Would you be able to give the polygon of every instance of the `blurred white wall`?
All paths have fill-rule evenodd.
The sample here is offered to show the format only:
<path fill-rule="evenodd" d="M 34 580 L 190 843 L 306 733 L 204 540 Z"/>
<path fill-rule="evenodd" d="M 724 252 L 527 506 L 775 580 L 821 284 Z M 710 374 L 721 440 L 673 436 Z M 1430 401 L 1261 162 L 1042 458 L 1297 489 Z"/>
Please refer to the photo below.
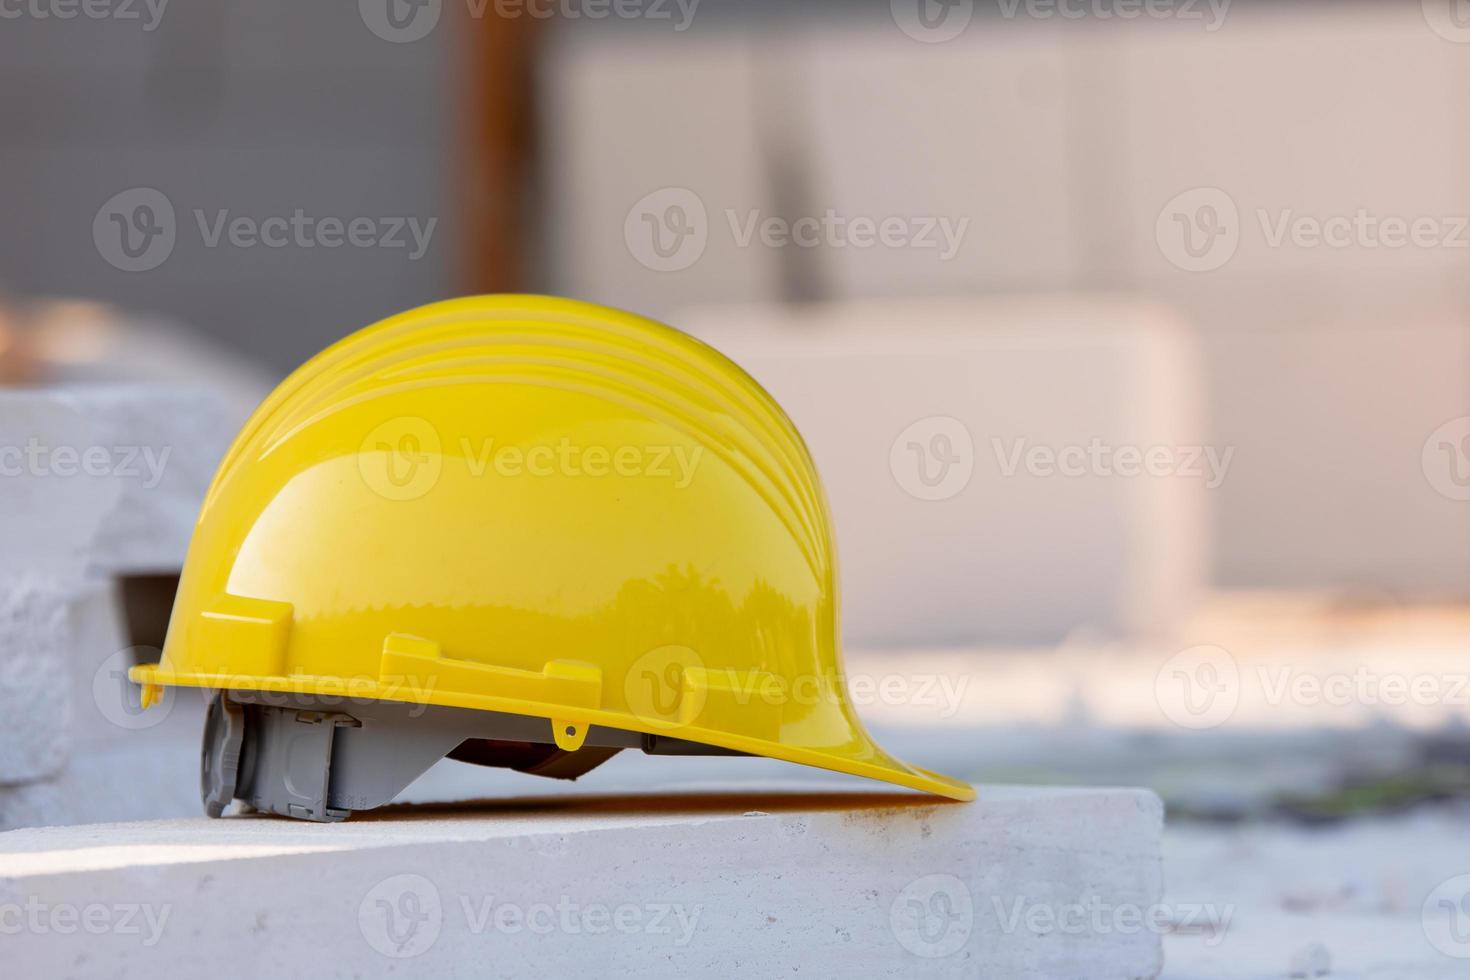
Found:
<path fill-rule="evenodd" d="M 1420 464 L 1423 443 L 1446 420 L 1470 413 L 1469 248 L 1272 244 L 1267 230 L 1302 217 L 1434 217 L 1444 230 L 1469 211 L 1470 46 L 1436 34 L 1419 2 L 1276 4 L 1238 2 L 1213 32 L 1194 21 L 1005 18 L 979 3 L 972 23 L 952 41 L 920 44 L 883 16 L 691 35 L 679 43 L 633 31 L 568 36 L 545 67 L 552 287 L 664 317 L 692 302 L 1118 289 L 1164 301 L 1200 331 L 1210 443 L 1237 448 L 1229 478 L 1214 496 L 1215 582 L 1231 586 L 1344 587 L 1404 594 L 1470 591 L 1470 509 L 1436 492 Z M 922 249 L 739 246 L 727 214 L 819 215 L 829 207 L 849 216 L 942 216 L 970 222 L 961 247 L 948 262 Z M 625 220 L 646 195 L 672 186 L 694 193 L 705 212 L 705 250 L 691 265 L 658 272 L 625 241 Z M 1198 272 L 1170 236 L 1178 219 L 1199 219 L 1199 187 L 1223 190 L 1236 211 L 1233 256 Z"/>
<path fill-rule="evenodd" d="M 685 311 L 676 321 L 727 354 L 773 394 L 798 426 L 823 478 L 837 536 L 844 634 L 850 645 L 897 647 L 1061 642 L 1075 633 L 1108 636 L 1168 633 L 1192 614 L 1208 572 L 1210 499 L 1233 459 L 1205 456 L 1197 339 L 1165 309 L 1120 297 L 1097 295 L 946 300 L 868 300 L 795 306 L 728 305 Z M 1161 464 L 1151 472 L 1122 458 L 1129 451 L 1154 454 Z"/>

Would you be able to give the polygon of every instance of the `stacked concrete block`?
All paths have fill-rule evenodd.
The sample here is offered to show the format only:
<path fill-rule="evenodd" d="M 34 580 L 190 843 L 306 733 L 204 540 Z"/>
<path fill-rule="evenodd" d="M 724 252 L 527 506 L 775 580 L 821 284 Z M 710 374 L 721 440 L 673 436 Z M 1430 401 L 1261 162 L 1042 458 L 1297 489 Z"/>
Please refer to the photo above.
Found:
<path fill-rule="evenodd" d="M 238 425 L 216 398 L 204 391 L 152 386 L 100 385 L 60 388 L 54 397 L 82 414 L 94 429 L 97 445 L 109 450 L 116 464 L 108 478 L 116 485 L 115 504 L 108 510 L 86 552 L 91 569 L 108 575 L 176 571 L 180 569 L 203 496 Z"/>
<path fill-rule="evenodd" d="M 1101 296 L 862 301 L 794 306 L 754 304 L 689 310 L 676 321 L 745 367 L 788 411 L 812 451 L 830 500 L 842 562 L 844 635 L 854 645 L 892 647 L 1059 641 L 1080 627 L 1111 634 L 1167 629 L 1190 610 L 1208 574 L 1209 507 L 1234 462 L 1230 447 L 1209 444 L 1198 344 L 1191 330 L 1163 307 L 1127 297 Z"/>
<path fill-rule="evenodd" d="M 129 686 L 121 676 L 135 657 L 113 595 L 115 575 L 179 570 L 191 528 L 208 481 L 234 430 L 209 394 L 152 387 L 97 387 L 0 392 L 0 673 L 0 827 L 135 814 L 137 810 L 109 810 L 110 802 L 156 798 L 125 782 L 134 768 L 129 754 L 142 754 L 143 738 L 118 739 L 127 729 L 157 727 L 152 719 L 134 724 Z M 101 772 L 118 774 L 106 788 L 80 776 L 102 759 Z"/>
<path fill-rule="evenodd" d="M 81 582 L 88 548 L 105 514 L 117 501 L 117 488 L 100 477 L 79 472 L 79 453 L 94 443 L 94 428 L 82 413 L 51 395 L 0 391 L 0 576 L 0 786 L 34 782 L 57 774 L 66 759 L 71 717 L 64 627 L 68 600 Z"/>

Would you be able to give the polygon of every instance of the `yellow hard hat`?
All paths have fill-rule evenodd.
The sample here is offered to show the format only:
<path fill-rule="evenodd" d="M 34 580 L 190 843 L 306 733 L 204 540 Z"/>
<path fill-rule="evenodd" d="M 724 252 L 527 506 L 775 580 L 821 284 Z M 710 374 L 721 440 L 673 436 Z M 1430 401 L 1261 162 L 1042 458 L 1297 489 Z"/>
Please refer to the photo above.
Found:
<path fill-rule="evenodd" d="M 131 670 L 147 706 L 170 684 L 212 689 L 202 764 L 206 811 L 217 816 L 234 798 L 282 815 L 332 821 L 386 802 L 443 756 L 570 779 L 626 747 L 654 754 L 752 754 L 863 776 L 964 801 L 974 798 L 971 786 L 888 756 L 866 733 L 848 701 L 840 654 L 838 584 L 831 526 L 820 482 L 802 438 L 771 397 L 731 361 L 685 334 L 628 313 L 565 299 L 512 295 L 459 298 L 403 313 L 349 336 L 300 367 L 257 409 L 225 458 L 204 502 L 185 565 L 161 661 Z"/>

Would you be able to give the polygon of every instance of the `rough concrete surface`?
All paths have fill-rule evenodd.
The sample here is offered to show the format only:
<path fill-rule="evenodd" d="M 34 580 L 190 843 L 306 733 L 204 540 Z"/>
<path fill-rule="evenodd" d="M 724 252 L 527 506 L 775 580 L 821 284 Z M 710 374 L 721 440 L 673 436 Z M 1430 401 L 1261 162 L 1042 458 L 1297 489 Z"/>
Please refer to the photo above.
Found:
<path fill-rule="evenodd" d="M 72 797 L 88 800 L 86 784 L 34 786 L 38 781 L 60 779 L 74 740 L 101 742 L 105 756 L 131 722 L 125 702 L 113 697 L 104 682 L 129 666 L 123 628 L 92 622 L 105 613 L 71 614 L 77 604 L 96 607 L 95 593 L 116 573 L 176 570 L 181 565 L 203 492 L 234 430 L 215 398 L 207 392 L 138 385 L 61 387 L 0 392 L 0 538 L 4 543 L 0 574 L 0 825 L 68 818 Z M 72 684 L 79 671 L 84 683 Z"/>
<path fill-rule="evenodd" d="M 107 478 L 116 485 L 116 501 L 106 514 L 88 549 L 89 566 L 104 573 L 176 571 L 182 564 L 204 494 L 239 425 L 216 396 L 205 390 L 153 385 L 80 385 L 55 389 L 54 397 L 79 411 L 93 428 L 95 444 L 108 452 L 113 464 Z"/>
<path fill-rule="evenodd" d="M 974 805 L 886 792 L 830 794 L 768 789 L 739 793 L 528 799 L 454 807 L 399 807 L 330 826 L 259 817 L 30 829 L 0 834 L 0 914 L 8 959 L 23 975 L 132 976 L 354 976 L 789 975 L 840 976 L 1155 977 L 1160 967 L 1160 931 L 1133 921 L 1159 908 L 1163 883 L 1158 850 L 1163 808 L 1151 793 L 1133 790 L 1056 790 L 988 787 Z"/>
<path fill-rule="evenodd" d="M 5 785 L 23 783 L 53 775 L 64 765 L 69 751 L 72 710 L 65 652 L 66 595 L 56 582 L 33 576 L 0 578 L 0 793 Z"/>

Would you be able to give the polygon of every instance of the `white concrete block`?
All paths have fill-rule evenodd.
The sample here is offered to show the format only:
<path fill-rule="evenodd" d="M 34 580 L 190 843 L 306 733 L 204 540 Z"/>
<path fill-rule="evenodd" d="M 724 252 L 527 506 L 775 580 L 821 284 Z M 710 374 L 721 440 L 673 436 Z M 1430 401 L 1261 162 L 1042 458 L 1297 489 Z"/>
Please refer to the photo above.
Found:
<path fill-rule="evenodd" d="M 380 818 L 322 827 L 259 817 L 12 831 L 0 836 L 0 913 L 22 927 L 6 937 L 6 963 L 21 975 L 148 977 L 167 975 L 374 976 L 396 971 L 431 977 L 622 975 L 659 976 L 812 975 L 1152 978 L 1162 967 L 1158 929 L 1111 927 L 1122 918 L 1073 915 L 1075 908 L 1149 912 L 1161 901 L 1161 804 L 1148 791 L 993 788 L 972 805 L 957 805 L 890 793 L 828 795 L 782 792 L 490 803 L 456 812 L 405 807 Z"/>
<path fill-rule="evenodd" d="M 19 784 L 52 775 L 64 764 L 68 749 L 71 708 L 66 660 L 66 607 L 73 590 L 81 583 L 88 550 L 106 511 L 116 503 L 117 492 L 104 478 L 82 472 L 79 462 L 95 437 L 89 420 L 48 392 L 0 391 L 0 541 L 4 541 L 0 569 L 0 785 Z"/>
<path fill-rule="evenodd" d="M 83 415 L 94 429 L 96 446 L 105 451 L 110 461 L 106 478 L 116 486 L 117 502 L 106 514 L 88 555 L 92 569 L 111 574 L 175 571 L 181 567 L 204 494 L 239 425 L 215 396 L 206 390 L 152 385 L 98 385 L 58 388 L 54 396 Z"/>
<path fill-rule="evenodd" d="M 1206 574 L 1209 496 L 1229 471 L 1224 447 L 1204 447 L 1202 389 L 1195 340 L 1168 312 L 1150 304 L 1101 297 L 859 302 L 798 307 L 708 308 L 686 312 L 675 321 L 743 365 L 788 411 L 810 446 L 831 502 L 841 560 L 845 636 L 854 644 L 886 646 L 1056 640 L 1083 625 L 1111 632 L 1164 627 L 1188 610 Z M 1124 467 L 1124 453 L 1161 452 L 1168 466 L 1152 473 Z M 1049 467 L 1028 462 L 1040 450 L 1058 455 Z M 1214 449 L 1221 465 L 1215 473 L 1201 448 Z M 1107 454 L 1094 466 L 1093 443 Z"/>
<path fill-rule="evenodd" d="M 1218 440 L 1237 447 L 1236 462 L 1219 496 L 1217 581 L 1224 586 L 1251 588 L 1345 588 L 1389 596 L 1462 595 L 1470 588 L 1470 511 L 1463 499 L 1467 460 L 1454 435 L 1454 420 L 1470 415 L 1470 334 L 1458 309 L 1416 309 L 1398 302 L 1394 313 L 1347 312 L 1285 301 L 1247 289 L 1233 302 L 1200 312 L 1216 321 L 1206 341 L 1210 379 L 1218 414 L 1213 427 Z"/>
<path fill-rule="evenodd" d="M 96 422 L 52 390 L 0 390 L 0 538 L 5 544 L 0 566 L 0 579 L 21 574 L 62 582 L 78 580 L 85 566 L 87 554 L 105 516 L 118 499 L 120 489 L 97 468 L 84 465 L 88 452 L 98 446 Z"/>
<path fill-rule="evenodd" d="M 938 233 L 902 238 L 902 244 L 818 248 L 820 267 L 834 296 L 947 294 L 999 289 L 1074 288 L 1081 279 L 1085 245 L 1076 196 L 1067 190 L 1076 179 L 1074 60 L 1092 41 L 1086 32 L 1059 32 L 1048 24 L 990 21 L 945 44 L 919 44 L 897 30 L 815 32 L 799 53 L 795 99 L 802 106 L 812 168 L 809 209 L 819 216 L 829 207 L 846 220 L 933 219 L 955 230 L 952 246 Z"/>
<path fill-rule="evenodd" d="M 548 149 L 543 159 L 548 188 L 548 254 L 554 255 L 552 289 L 659 317 L 692 302 L 774 298 L 780 281 L 779 256 L 764 248 L 744 247 L 730 234 L 724 211 L 771 207 L 755 94 L 759 70 L 756 43 L 734 32 L 680 37 L 677 44 L 636 32 L 586 35 L 563 31 L 542 60 Z M 666 262 L 655 249 L 669 249 Z"/>
<path fill-rule="evenodd" d="M 57 713 L 41 718 L 54 726 L 34 741 L 29 757 L 69 745 L 70 752 L 64 768 L 48 764 L 44 781 L 0 787 L 0 831 L 28 826 L 111 822 L 197 815 L 200 811 L 198 777 L 204 698 L 200 691 L 169 689 L 160 704 L 145 712 L 139 708 L 139 687 L 126 679 L 126 669 L 137 660 L 156 660 L 160 651 L 131 648 L 113 580 L 87 582 L 78 592 L 58 597 L 66 622 L 48 625 L 43 635 L 57 648 L 47 664 L 61 664 L 63 677 L 55 669 L 15 690 L 0 690 L 0 703 L 18 705 L 13 714 L 26 733 L 35 730 L 41 705 Z M 10 739 L 5 745 L 14 748 L 24 743 Z M 55 729 L 69 719 L 64 732 Z"/>
<path fill-rule="evenodd" d="M 66 611 L 69 594 L 55 582 L 37 577 L 0 577 L 0 786 L 29 782 L 55 774 L 64 765 L 68 754 L 72 711 L 66 654 Z"/>
<path fill-rule="evenodd" d="M 85 600 L 88 575 L 174 570 L 181 566 L 202 496 L 234 429 L 208 392 L 190 392 L 150 386 L 122 387 L 99 386 L 0 392 L 0 539 L 5 541 L 0 577 L 0 785 L 16 785 L 56 776 L 66 760 L 79 704 L 86 722 L 103 714 L 91 682 L 108 661 L 116 669 L 127 667 L 121 627 L 73 632 L 88 625 L 68 616 L 70 603 Z M 80 697 L 73 697 L 73 670 L 81 668 L 88 680 Z M 0 804 L 0 825 L 18 819 Z M 114 716 L 126 715 L 118 705 L 108 705 Z M 77 649 L 82 633 L 89 647 Z"/>
<path fill-rule="evenodd" d="M 1118 32 L 1116 125 L 1088 150 L 1114 161 L 1103 165 L 1118 179 L 1107 191 L 1131 202 L 1131 221 L 1118 226 L 1117 249 L 1135 257 L 1137 280 L 1167 285 L 1197 275 L 1172 266 L 1156 242 L 1156 219 L 1170 199 L 1193 188 L 1217 188 L 1228 195 L 1240 217 L 1238 247 L 1226 265 L 1207 274 L 1221 278 L 1289 281 L 1325 273 L 1401 273 L 1419 266 L 1457 271 L 1463 262 L 1464 246 L 1424 248 L 1372 246 L 1355 234 L 1339 247 L 1274 246 L 1262 225 L 1261 210 L 1271 226 L 1283 218 L 1353 216 L 1360 209 L 1379 219 L 1445 219 L 1466 214 L 1470 191 L 1455 160 L 1461 151 L 1456 94 L 1464 84 L 1456 49 L 1427 26 L 1428 5 L 1388 3 L 1332 10 L 1294 5 L 1235 5 L 1222 29 L 1214 32 L 1141 20 Z"/>

